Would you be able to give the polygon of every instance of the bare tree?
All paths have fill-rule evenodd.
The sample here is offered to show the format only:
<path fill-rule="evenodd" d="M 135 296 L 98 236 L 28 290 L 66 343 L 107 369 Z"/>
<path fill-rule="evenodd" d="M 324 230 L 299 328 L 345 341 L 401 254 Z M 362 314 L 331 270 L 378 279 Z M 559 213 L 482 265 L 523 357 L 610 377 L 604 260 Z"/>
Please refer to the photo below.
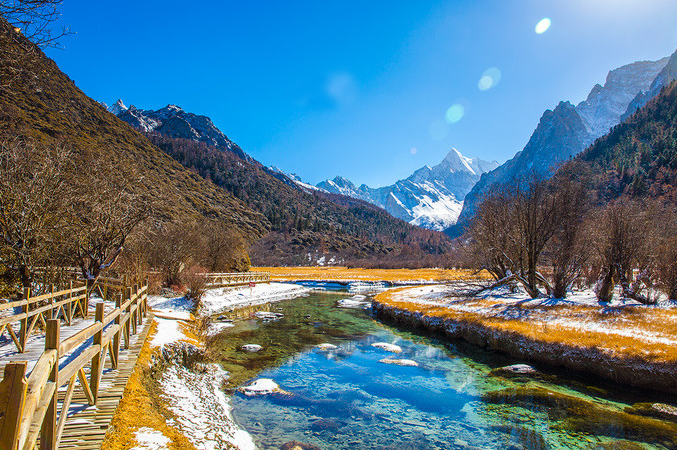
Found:
<path fill-rule="evenodd" d="M 231 271 L 248 271 L 250 263 L 246 255 L 244 238 L 235 230 L 222 222 L 211 221 L 203 225 L 203 233 L 205 241 L 205 253 L 202 259 L 203 264 L 210 272 Z"/>
<path fill-rule="evenodd" d="M 57 47 L 61 38 L 72 33 L 68 27 L 63 27 L 54 30 L 53 25 L 60 17 L 59 9 L 64 0 L 0 0 L 0 15 L 19 32 L 34 43 L 40 47 Z"/>
<path fill-rule="evenodd" d="M 14 140 L 0 143 L 0 220 L 0 232 L 2 236 L 0 243 L 0 262 L 7 267 L 18 272 L 23 286 L 30 288 L 35 265 L 48 265 L 58 262 L 63 246 L 63 232 L 65 224 L 62 212 L 66 200 L 69 196 L 70 188 L 67 183 L 71 153 L 62 146 L 45 147 L 36 145 L 31 141 Z"/>
<path fill-rule="evenodd" d="M 568 289 L 581 275 L 588 257 L 587 244 L 583 230 L 584 216 L 588 203 L 585 186 L 581 180 L 577 180 L 572 174 L 566 173 L 551 180 L 554 199 L 554 212 L 553 216 L 554 228 L 552 236 L 546 247 L 547 259 L 550 263 L 552 272 L 552 295 L 556 298 L 564 298 Z"/>
<path fill-rule="evenodd" d="M 620 283 L 625 296 L 647 304 L 655 302 L 648 297 L 643 295 L 631 284 L 633 268 L 639 264 L 646 242 L 646 224 L 641 213 L 643 209 L 639 204 L 625 199 L 621 199 L 610 204 L 594 217 L 596 232 L 594 241 L 597 255 L 601 263 L 602 271 L 595 289 L 599 301 L 607 302 L 611 300 L 615 283 Z"/>
<path fill-rule="evenodd" d="M 651 246 L 650 256 L 653 260 L 653 264 L 651 264 L 652 274 L 656 285 L 670 300 L 677 300 L 677 212 L 674 205 L 657 205 L 649 212 L 648 225 L 653 231 L 650 238 Z"/>
<path fill-rule="evenodd" d="M 83 276 L 91 285 L 102 272 L 114 264 L 124 249 L 125 241 L 135 228 L 151 214 L 152 199 L 147 195 L 142 193 L 146 191 L 142 175 L 131 168 L 124 169 L 109 161 L 105 161 L 103 156 L 91 156 L 85 170 L 74 179 L 73 196 L 66 206 L 70 248 L 70 253 L 80 268 Z"/>

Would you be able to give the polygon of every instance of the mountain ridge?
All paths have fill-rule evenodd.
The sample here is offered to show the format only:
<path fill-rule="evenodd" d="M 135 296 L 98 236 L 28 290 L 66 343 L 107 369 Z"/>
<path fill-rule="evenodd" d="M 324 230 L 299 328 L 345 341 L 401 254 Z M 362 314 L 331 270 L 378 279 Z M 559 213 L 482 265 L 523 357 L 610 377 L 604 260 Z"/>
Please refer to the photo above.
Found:
<path fill-rule="evenodd" d="M 394 216 L 420 227 L 441 231 L 454 223 L 459 215 L 466 195 L 482 174 L 498 166 L 496 161 L 486 161 L 477 157 L 471 158 L 466 157 L 453 147 L 438 165 L 431 167 L 426 165 L 416 170 L 410 176 L 391 185 L 378 188 L 372 188 L 364 184 L 357 187 L 347 179 L 340 176 L 318 183 L 316 187 L 329 192 L 338 193 L 366 201 L 381 207 Z"/>
<path fill-rule="evenodd" d="M 677 62 L 677 51 L 672 56 L 653 61 L 640 61 L 628 64 L 609 71 L 604 85 L 595 84 L 586 99 L 575 106 L 568 101 L 559 103 L 554 109 L 545 111 L 525 147 L 501 166 L 483 175 L 467 195 L 457 223 L 444 231 L 453 237 L 460 235 L 472 218 L 476 207 L 483 196 L 494 186 L 513 183 L 518 179 L 533 174 L 540 177 L 550 177 L 559 165 L 580 153 L 588 147 L 597 139 L 608 133 L 610 128 L 621 122 L 634 103 L 639 104 L 645 99 L 641 92 L 649 92 L 664 72 L 666 68 Z"/>

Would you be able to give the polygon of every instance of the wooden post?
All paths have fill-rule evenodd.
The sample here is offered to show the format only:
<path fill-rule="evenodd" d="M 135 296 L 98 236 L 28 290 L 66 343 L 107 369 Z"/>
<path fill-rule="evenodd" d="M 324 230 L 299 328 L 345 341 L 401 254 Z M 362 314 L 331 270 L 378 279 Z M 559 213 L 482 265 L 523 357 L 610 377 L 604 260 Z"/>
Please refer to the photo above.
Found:
<path fill-rule="evenodd" d="M 27 366 L 27 362 L 10 362 L 5 366 L 4 373 L 4 377 L 0 383 L 0 449 L 5 450 L 18 450 L 19 441 L 19 435 L 20 421 L 24 406 L 24 403 L 27 392 L 27 380 L 25 376 Z"/>
<path fill-rule="evenodd" d="M 104 280 L 103 299 L 106 300 L 108 299 L 108 294 L 107 296 L 108 290 L 108 283 L 107 279 L 104 279 Z"/>
<path fill-rule="evenodd" d="M 137 334 L 137 325 L 135 317 L 135 312 L 132 312 L 132 305 L 138 305 L 138 298 L 135 298 L 134 302 L 130 302 L 129 310 L 130 314 L 129 317 L 128 326 L 131 327 L 129 333 L 133 334 Z M 132 299 L 131 298 L 134 293 L 131 287 L 127 288 L 128 292 L 128 298 Z"/>
<path fill-rule="evenodd" d="M 103 350 L 104 350 L 102 341 L 103 333 L 103 329 L 100 330 L 93 335 L 93 344 L 100 346 L 98 353 L 92 358 L 90 373 L 90 389 L 94 399 L 94 403 L 96 404 L 98 400 L 100 380 L 102 371 L 103 355 Z M 96 303 L 95 320 L 96 323 L 102 323 L 104 318 L 104 302 Z"/>
<path fill-rule="evenodd" d="M 130 327 L 131 313 L 130 315 L 131 308 L 131 304 L 130 302 L 125 310 L 125 314 L 129 314 L 129 315 L 126 321 L 123 323 L 125 331 L 124 338 L 125 342 L 124 349 L 128 349 L 130 345 Z M 124 300 L 125 302 L 130 299 L 130 290 L 126 288 L 123 288 L 124 296 Z"/>
<path fill-rule="evenodd" d="M 28 320 L 28 316 L 20 320 L 20 337 L 19 335 L 21 349 L 20 350 L 20 354 L 25 352 L 27 338 Z M 28 303 L 30 298 L 30 288 L 26 287 L 23 292 L 23 300 L 25 300 L 26 304 L 22 306 L 22 313 L 28 313 L 29 309 Z"/>
<path fill-rule="evenodd" d="M 73 295 L 73 284 L 72 279 L 69 284 L 69 300 L 67 303 L 66 311 L 67 317 L 67 322 L 68 326 L 72 325 L 73 311 L 72 299 Z"/>
<path fill-rule="evenodd" d="M 42 423 L 40 438 L 40 450 L 55 450 L 57 446 L 57 413 L 58 389 L 55 388 L 48 408 Z M 45 338 L 45 350 L 58 350 L 60 342 L 60 321 L 57 319 L 51 319 L 47 321 L 47 328 Z M 49 380 L 58 386 L 58 379 L 59 365 L 58 361 L 59 357 L 57 352 L 57 358 L 49 376 Z"/>
<path fill-rule="evenodd" d="M 120 310 L 122 302 L 122 294 L 116 295 L 116 309 L 119 310 L 119 315 L 114 319 L 114 323 L 118 326 L 118 331 L 114 335 L 112 341 L 113 346 L 111 350 L 113 367 L 116 370 L 118 366 L 118 361 L 122 329 L 121 322 L 121 314 L 124 313 Z"/>
<path fill-rule="evenodd" d="M 50 303 L 51 307 L 50 312 L 49 319 L 56 319 L 55 315 L 56 313 L 54 309 L 55 298 L 54 297 L 55 288 L 54 283 L 50 284 L 50 292 L 51 294 L 50 299 Z"/>
<path fill-rule="evenodd" d="M 86 289 L 84 303 L 85 303 L 84 308 L 83 317 L 86 318 L 88 317 L 89 303 L 90 297 L 90 293 L 93 288 L 94 280 L 88 279 L 86 281 Z"/>

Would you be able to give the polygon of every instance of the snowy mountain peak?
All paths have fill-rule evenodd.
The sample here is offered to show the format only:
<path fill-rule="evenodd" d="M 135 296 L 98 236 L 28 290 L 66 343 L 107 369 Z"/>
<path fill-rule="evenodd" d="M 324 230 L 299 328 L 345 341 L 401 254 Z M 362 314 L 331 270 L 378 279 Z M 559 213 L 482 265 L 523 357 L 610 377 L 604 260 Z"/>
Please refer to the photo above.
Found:
<path fill-rule="evenodd" d="M 179 138 L 202 142 L 227 150 L 246 160 L 251 158 L 217 128 L 209 117 L 202 115 L 198 115 L 185 111 L 177 105 L 171 104 L 157 110 L 141 110 L 133 106 L 125 107 L 121 100 L 108 109 L 119 118 L 133 126 L 147 132 L 154 131 L 173 138 Z"/>
<path fill-rule="evenodd" d="M 372 188 L 363 184 L 358 188 L 350 181 L 337 175 L 334 179 L 319 183 L 317 187 L 333 193 L 338 193 L 360 199 L 382 207 L 392 215 L 419 226 L 432 229 L 441 230 L 455 223 L 462 207 L 464 198 L 483 173 L 498 167 L 497 161 L 489 162 L 476 158 L 465 157 L 454 147 L 437 166 L 423 166 L 406 179 L 398 181 L 394 185 L 378 188 Z"/>
<path fill-rule="evenodd" d="M 622 66 L 609 72 L 603 86 L 596 84 L 591 91 L 586 100 L 576 105 L 576 110 L 583 120 L 593 139 L 608 133 L 610 128 L 619 123 L 628 106 L 639 93 L 647 91 L 654 80 L 668 62 L 668 57 L 655 61 L 641 61 Z"/>
<path fill-rule="evenodd" d="M 118 99 L 115 104 L 114 104 L 107 108 L 108 111 L 116 115 L 120 114 L 120 113 L 128 110 L 128 109 L 124 104 L 121 99 Z"/>

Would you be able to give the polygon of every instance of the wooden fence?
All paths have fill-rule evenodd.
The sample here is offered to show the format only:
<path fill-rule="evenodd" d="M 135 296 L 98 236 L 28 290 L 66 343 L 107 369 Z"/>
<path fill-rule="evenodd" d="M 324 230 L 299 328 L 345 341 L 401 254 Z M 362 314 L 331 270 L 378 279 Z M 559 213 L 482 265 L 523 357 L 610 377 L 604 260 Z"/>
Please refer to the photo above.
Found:
<path fill-rule="evenodd" d="M 222 287 L 246 285 L 250 283 L 254 283 L 259 282 L 264 283 L 270 281 L 270 272 L 243 272 L 241 273 L 205 273 L 204 275 L 207 280 L 206 288 L 209 289 Z"/>
<path fill-rule="evenodd" d="M 32 330 L 39 316 L 44 321 L 46 330 L 44 351 L 31 371 L 27 375 L 27 362 L 10 362 L 5 367 L 4 377 L 0 384 L 0 450 L 32 450 L 38 441 L 40 449 L 56 449 L 61 438 L 77 380 L 90 405 L 95 405 L 99 397 L 99 386 L 107 355 L 113 368 L 117 368 L 120 346 L 129 348 L 131 335 L 136 333 L 147 314 L 147 285 L 140 287 L 136 285 L 132 288 L 124 288 L 115 300 L 115 309 L 105 316 L 104 302 L 97 303 L 94 323 L 61 342 L 60 335 L 61 318 L 69 325 L 76 307 L 86 316 L 88 298 L 85 287 L 79 287 L 31 298 L 27 295 L 23 300 L 2 305 L 3 309 L 18 306 L 27 310 L 3 319 L 4 329 L 10 330 L 12 321 L 21 320 L 26 334 L 24 338 L 14 336 L 14 331 L 9 331 L 15 344 L 20 347 Z M 58 393 L 60 386 L 68 385 L 59 409 Z M 28 307 L 39 302 L 47 303 L 30 311 Z M 89 380 L 85 370 L 89 364 Z M 67 356 L 60 366 L 59 359 Z"/>

